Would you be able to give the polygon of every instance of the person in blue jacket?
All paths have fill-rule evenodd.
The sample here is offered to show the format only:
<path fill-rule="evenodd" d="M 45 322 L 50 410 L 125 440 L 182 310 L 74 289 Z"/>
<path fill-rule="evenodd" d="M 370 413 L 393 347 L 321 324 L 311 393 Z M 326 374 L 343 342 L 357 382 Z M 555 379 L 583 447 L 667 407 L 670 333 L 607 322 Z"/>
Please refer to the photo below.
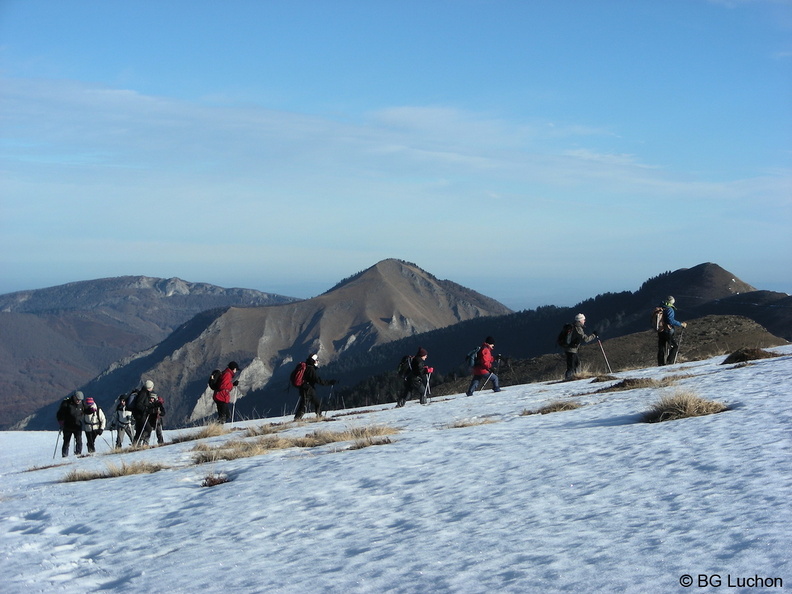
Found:
<path fill-rule="evenodd" d="M 679 347 L 679 344 L 675 329 L 680 327 L 684 328 L 688 325 L 684 322 L 679 322 L 675 317 L 675 298 L 672 296 L 668 296 L 665 301 L 659 306 L 663 308 L 663 327 L 658 333 L 658 365 L 661 366 L 675 363 Z"/>

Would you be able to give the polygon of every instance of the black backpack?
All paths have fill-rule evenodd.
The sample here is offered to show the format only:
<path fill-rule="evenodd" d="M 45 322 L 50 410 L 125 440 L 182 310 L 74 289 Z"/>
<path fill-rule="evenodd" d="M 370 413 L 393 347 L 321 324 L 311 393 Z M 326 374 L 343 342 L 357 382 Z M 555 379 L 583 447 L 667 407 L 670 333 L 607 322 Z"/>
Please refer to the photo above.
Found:
<path fill-rule="evenodd" d="M 397 372 L 402 379 L 407 379 L 410 374 L 412 374 L 412 364 L 413 356 L 409 355 L 404 355 L 401 359 L 397 367 Z"/>
<path fill-rule="evenodd" d="M 650 317 L 650 325 L 653 330 L 657 332 L 661 332 L 666 329 L 665 314 L 665 308 L 662 306 L 656 306 L 653 310 Z"/>
<path fill-rule="evenodd" d="M 574 325 L 569 323 L 565 323 L 563 327 L 557 338 L 557 343 L 559 347 L 565 348 L 573 346 L 574 336 Z"/>
<path fill-rule="evenodd" d="M 222 373 L 220 369 L 214 369 L 210 375 L 207 382 L 209 388 L 214 391 L 218 390 L 220 386 L 220 380 Z"/>

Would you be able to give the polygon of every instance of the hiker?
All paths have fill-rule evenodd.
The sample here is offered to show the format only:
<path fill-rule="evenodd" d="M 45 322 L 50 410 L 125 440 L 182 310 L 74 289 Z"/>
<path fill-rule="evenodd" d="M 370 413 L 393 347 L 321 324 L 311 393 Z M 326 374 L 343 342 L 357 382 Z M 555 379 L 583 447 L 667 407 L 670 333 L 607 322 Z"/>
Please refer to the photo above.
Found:
<path fill-rule="evenodd" d="M 135 445 L 131 427 L 132 421 L 132 412 L 127 409 L 127 400 L 128 398 L 126 394 L 121 394 L 118 398 L 118 400 L 110 427 L 111 429 L 115 428 L 117 432 L 115 447 L 119 450 L 122 446 L 124 433 L 129 437 L 131 445 Z"/>
<path fill-rule="evenodd" d="M 487 382 L 491 380 L 494 392 L 500 392 L 499 380 L 498 376 L 494 373 L 494 366 L 496 362 L 496 358 L 492 353 L 495 345 L 493 336 L 487 336 L 476 355 L 475 364 L 473 367 L 473 377 L 465 395 L 472 396 L 479 388 L 479 384 L 483 381 L 482 389 Z"/>
<path fill-rule="evenodd" d="M 63 434 L 62 457 L 67 457 L 72 436 L 74 436 L 75 444 L 74 454 L 78 456 L 82 455 L 82 432 L 83 402 L 84 394 L 80 391 L 75 391 L 73 394 L 63 400 L 56 414 L 56 418 L 58 422 Z"/>
<path fill-rule="evenodd" d="M 146 423 L 146 416 L 145 411 L 150 395 L 153 391 L 154 387 L 154 383 L 150 380 L 146 380 L 143 387 L 135 391 L 129 398 L 133 400 L 128 404 L 134 418 L 135 430 L 133 445 L 137 444 L 140 438 L 143 428 Z"/>
<path fill-rule="evenodd" d="M 213 399 L 217 408 L 217 421 L 222 424 L 231 420 L 230 415 L 229 405 L 233 388 L 238 385 L 238 380 L 233 379 L 239 368 L 237 361 L 230 361 L 226 368 L 221 374 L 218 384 L 218 388 L 213 392 Z"/>
<path fill-rule="evenodd" d="M 89 454 L 95 453 L 95 444 L 96 438 L 102 434 L 105 427 L 106 419 L 104 413 L 96 404 L 93 398 L 85 398 L 83 409 L 82 428 L 85 433 L 87 445 L 87 450 Z"/>
<path fill-rule="evenodd" d="M 420 404 L 424 405 L 427 404 L 427 399 L 426 394 L 428 390 L 429 375 L 435 370 L 431 367 L 426 367 L 425 362 L 428 356 L 428 352 L 423 347 L 419 347 L 416 355 L 409 359 L 409 368 L 404 377 L 404 386 L 402 394 L 397 401 L 397 408 L 403 407 L 413 394 L 418 394 L 420 398 Z"/>
<path fill-rule="evenodd" d="M 141 435 L 134 445 L 148 445 L 152 431 L 156 432 L 157 441 L 159 445 L 163 445 L 164 441 L 162 430 L 162 418 L 165 414 L 164 400 L 155 393 L 151 392 L 146 399 L 143 409 L 145 421 L 141 431 Z"/>
<path fill-rule="evenodd" d="M 658 333 L 658 353 L 657 358 L 659 366 L 675 363 L 679 347 L 679 343 L 676 334 L 675 328 L 679 327 L 686 328 L 686 323 L 675 320 L 675 298 L 669 295 L 664 302 L 659 306 L 663 308 L 662 328 Z"/>
<path fill-rule="evenodd" d="M 318 363 L 318 354 L 313 354 L 305 360 L 306 366 L 304 373 L 302 383 L 299 387 L 299 399 L 294 419 L 295 421 L 301 419 L 306 411 L 306 406 L 308 399 L 312 402 L 314 406 L 317 418 L 322 417 L 321 399 L 317 397 L 315 388 L 316 384 L 324 386 L 333 385 L 337 383 L 335 379 L 331 380 L 323 380 L 318 374 L 316 370 Z"/>
<path fill-rule="evenodd" d="M 596 332 L 586 336 L 584 329 L 586 318 L 584 314 L 579 313 L 574 317 L 574 322 L 571 326 L 571 334 L 563 347 L 566 354 L 566 367 L 565 380 L 571 380 L 580 373 L 581 364 L 578 353 L 578 349 L 582 344 L 590 342 L 598 337 Z"/>

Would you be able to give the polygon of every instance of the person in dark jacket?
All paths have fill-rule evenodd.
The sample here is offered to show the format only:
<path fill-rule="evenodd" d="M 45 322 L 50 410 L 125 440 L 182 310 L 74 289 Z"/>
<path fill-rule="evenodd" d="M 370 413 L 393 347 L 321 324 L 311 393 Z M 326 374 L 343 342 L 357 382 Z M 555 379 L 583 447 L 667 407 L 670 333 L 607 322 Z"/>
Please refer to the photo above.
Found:
<path fill-rule="evenodd" d="M 63 400 L 56 414 L 56 418 L 58 422 L 63 434 L 62 457 L 67 457 L 72 436 L 74 437 L 75 443 L 75 455 L 82 455 L 82 449 L 83 393 L 80 391 L 75 391 L 72 395 Z"/>
<path fill-rule="evenodd" d="M 427 405 L 427 400 L 426 393 L 428 389 L 429 374 L 433 373 L 433 368 L 425 366 L 425 362 L 428 356 L 428 352 L 420 346 L 415 356 L 411 358 L 410 370 L 404 378 L 404 386 L 402 394 L 397 402 L 397 408 L 405 406 L 406 402 L 415 394 L 420 397 L 420 404 Z"/>
<path fill-rule="evenodd" d="M 492 388 L 494 392 L 500 392 L 499 379 L 494 368 L 496 362 L 496 358 L 493 354 L 494 345 L 494 338 L 488 335 L 482 344 L 476 356 L 475 364 L 473 368 L 473 376 L 466 393 L 467 396 L 472 396 L 478 388 L 482 380 L 485 384 L 489 381 L 492 381 Z"/>
<path fill-rule="evenodd" d="M 566 354 L 566 367 L 565 380 L 572 380 L 580 373 L 581 365 L 578 350 L 581 345 L 592 341 L 598 337 L 596 332 L 589 335 L 585 334 L 584 327 L 586 322 L 586 318 L 584 314 L 580 313 L 575 316 L 572 331 L 571 339 L 568 345 L 563 348 Z"/>
<path fill-rule="evenodd" d="M 142 428 L 141 435 L 136 445 L 148 445 L 152 431 L 156 433 L 158 445 L 162 445 L 164 441 L 162 430 L 162 419 L 165 415 L 164 400 L 155 393 L 151 392 L 146 399 L 143 407 L 144 417 L 144 424 Z"/>
<path fill-rule="evenodd" d="M 307 400 L 310 400 L 313 404 L 317 417 L 322 417 L 321 399 L 317 397 L 315 386 L 318 384 L 324 386 L 331 386 L 336 384 L 336 380 L 324 380 L 317 374 L 318 359 L 318 355 L 314 354 L 306 359 L 306 367 L 303 378 L 303 382 L 299 389 L 299 399 L 295 415 L 294 420 L 298 420 L 302 418 L 306 411 Z"/>
<path fill-rule="evenodd" d="M 217 419 L 218 423 L 227 423 L 230 419 L 230 410 L 231 392 L 234 387 L 238 385 L 238 380 L 233 379 L 239 368 L 237 361 L 230 361 L 226 368 L 221 374 L 218 384 L 218 389 L 213 392 L 213 399 L 217 408 Z"/>
<path fill-rule="evenodd" d="M 675 319 L 675 298 L 669 295 L 663 304 L 659 305 L 663 308 L 663 326 L 662 330 L 658 332 L 658 354 L 657 358 L 659 366 L 675 363 L 679 347 L 679 344 L 675 329 L 679 327 L 684 328 L 688 325 Z"/>
<path fill-rule="evenodd" d="M 135 433 L 133 443 L 134 446 L 139 442 L 144 426 L 147 422 L 146 411 L 149 400 L 154 388 L 154 384 L 152 380 L 146 380 L 143 386 L 134 393 L 133 400 L 130 406 L 134 420 L 135 426 Z"/>

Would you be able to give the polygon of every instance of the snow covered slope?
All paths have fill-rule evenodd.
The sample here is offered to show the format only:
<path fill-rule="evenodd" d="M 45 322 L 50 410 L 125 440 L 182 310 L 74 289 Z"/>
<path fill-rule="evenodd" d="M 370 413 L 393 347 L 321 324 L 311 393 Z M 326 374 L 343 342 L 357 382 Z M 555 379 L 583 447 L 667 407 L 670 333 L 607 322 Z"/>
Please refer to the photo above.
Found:
<path fill-rule="evenodd" d="M 383 424 L 400 430 L 387 444 L 352 450 L 349 442 L 318 447 L 277 450 L 257 457 L 193 465 L 194 441 L 116 455 L 101 455 L 110 448 L 101 438 L 98 456 L 52 460 L 57 432 L 0 432 L 0 566 L 5 594 L 36 592 L 356 592 L 676 592 L 688 574 L 696 592 L 703 576 L 720 575 L 722 591 L 756 576 L 791 581 L 792 469 L 790 462 L 792 347 L 772 349 L 783 356 L 738 366 L 720 365 L 724 357 L 674 366 L 618 373 L 618 379 L 677 377 L 672 386 L 595 394 L 604 384 L 587 380 L 510 387 L 498 394 L 487 392 L 434 399 L 431 404 L 337 412 L 327 422 L 286 425 L 282 436 Z M 731 406 L 722 414 L 655 424 L 639 423 L 639 418 L 661 395 L 684 389 Z M 157 473 L 71 483 L 58 482 L 72 469 L 97 469 L 151 460 L 169 467 Z M 561 398 L 586 405 L 574 410 L 542 415 L 522 414 Z M 225 474 L 231 481 L 212 487 L 200 486 L 205 477 Z M 237 431 L 207 440 L 213 444 L 243 436 Z M 288 419 L 234 423 L 234 428 L 274 423 Z M 192 431 L 166 432 L 167 439 Z"/>

